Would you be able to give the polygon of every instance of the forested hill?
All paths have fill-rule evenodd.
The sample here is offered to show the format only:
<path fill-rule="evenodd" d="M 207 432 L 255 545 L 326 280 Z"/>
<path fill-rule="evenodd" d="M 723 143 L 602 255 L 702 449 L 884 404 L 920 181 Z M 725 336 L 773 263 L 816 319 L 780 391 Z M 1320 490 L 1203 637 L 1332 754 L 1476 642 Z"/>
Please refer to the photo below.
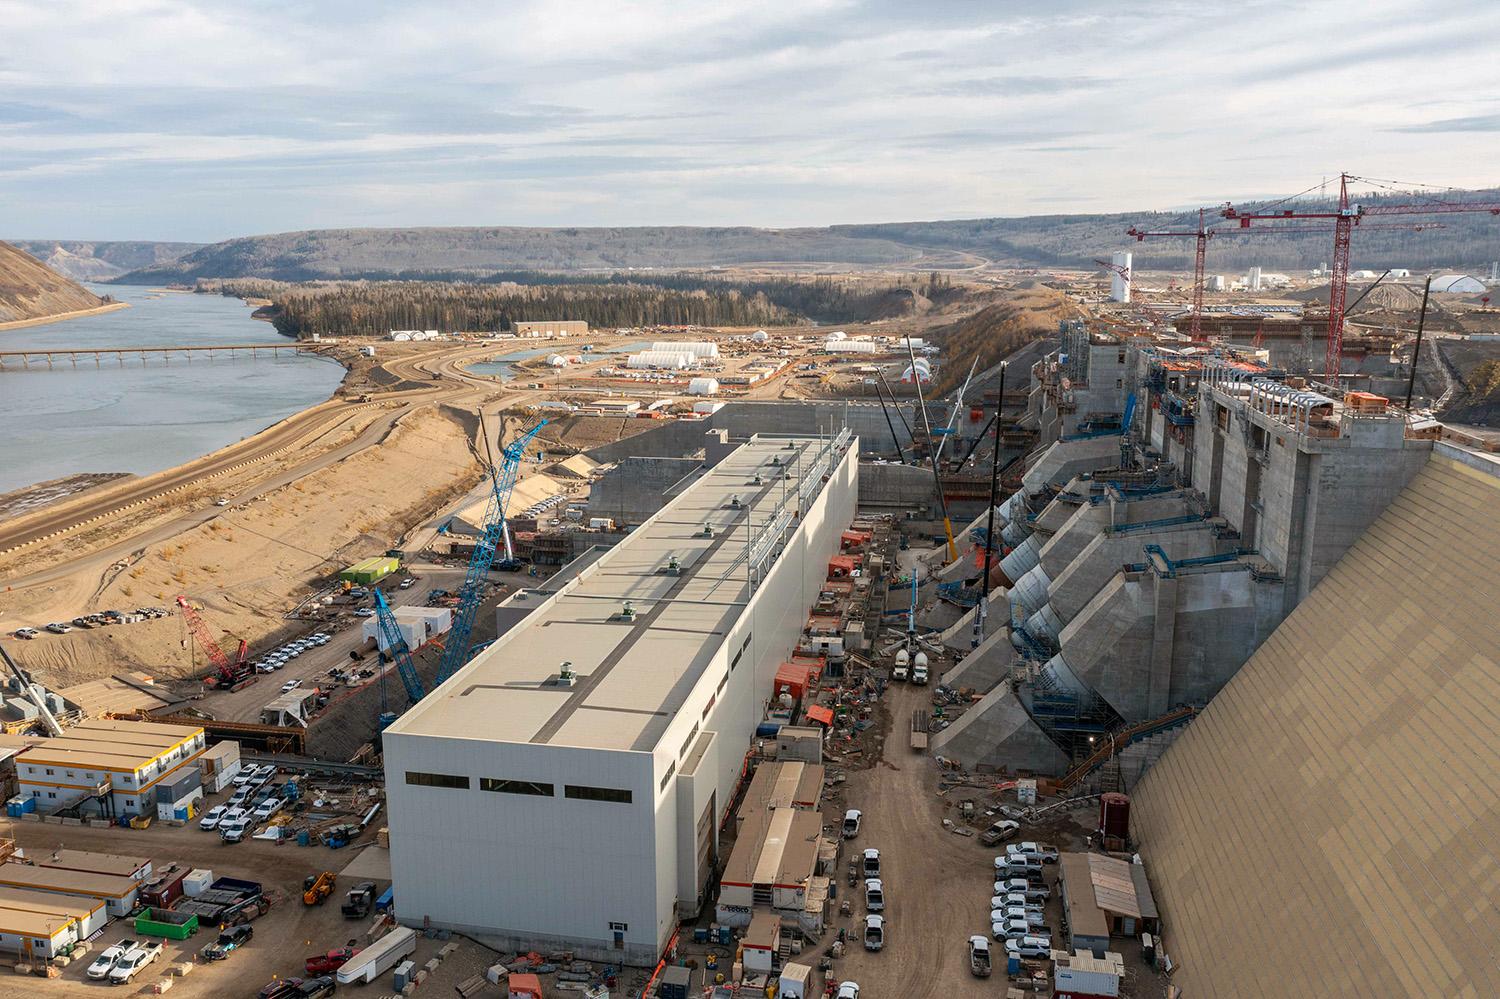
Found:
<path fill-rule="evenodd" d="M 0 323 L 37 319 L 99 307 L 104 301 L 68 278 L 49 269 L 38 260 L 7 243 L 0 242 Z"/>
<path fill-rule="evenodd" d="M 1096 268 L 1094 261 L 1120 248 L 1135 251 L 1139 269 L 1190 269 L 1193 240 L 1159 238 L 1139 243 L 1124 234 L 1132 225 L 1154 230 L 1191 230 L 1198 220 L 1195 212 L 1041 216 L 876 224 L 776 230 L 744 227 L 331 229 L 238 238 L 200 248 L 171 261 L 140 268 L 116 279 L 125 283 L 192 282 L 201 278 L 257 278 L 288 281 L 327 279 L 473 279 L 513 270 L 561 271 L 678 270 L 765 264 L 931 269 L 972 267 L 987 261 L 1001 266 Z M 1354 267 L 1475 270 L 1500 259 L 1500 219 L 1487 213 L 1372 220 L 1357 231 L 1352 249 Z M 1307 223 L 1313 231 L 1276 234 L 1257 228 L 1242 230 L 1214 214 L 1209 268 L 1234 273 L 1254 264 L 1270 270 L 1305 270 L 1329 261 L 1332 237 L 1327 223 Z M 1447 201 L 1500 200 L 1500 191 L 1446 192 Z M 1423 200 L 1415 195 L 1394 194 L 1360 199 L 1366 205 Z M 1402 220 L 1430 226 L 1421 231 L 1386 227 Z M 1331 207 L 1332 202 L 1298 201 L 1298 208 Z"/>

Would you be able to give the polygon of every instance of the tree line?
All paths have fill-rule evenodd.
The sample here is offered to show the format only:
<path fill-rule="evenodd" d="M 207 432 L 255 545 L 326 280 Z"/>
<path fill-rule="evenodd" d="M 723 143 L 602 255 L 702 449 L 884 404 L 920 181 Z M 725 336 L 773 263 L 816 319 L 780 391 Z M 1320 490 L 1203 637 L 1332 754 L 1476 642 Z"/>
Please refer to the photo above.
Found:
<path fill-rule="evenodd" d="M 475 281 L 416 280 L 289 283 L 256 279 L 201 279 L 198 291 L 272 302 L 262 313 L 284 335 L 296 337 L 351 335 L 383 336 L 392 329 L 492 332 L 512 331 L 518 321 L 550 319 L 582 320 L 598 328 L 633 328 L 664 325 L 736 326 L 788 326 L 810 321 L 841 322 L 870 318 L 893 290 L 910 289 L 931 298 L 956 294 L 944 276 L 869 279 L 856 277 L 774 278 L 743 280 L 682 273 L 655 275 L 645 279 L 619 274 L 586 276 L 514 271 Z"/>

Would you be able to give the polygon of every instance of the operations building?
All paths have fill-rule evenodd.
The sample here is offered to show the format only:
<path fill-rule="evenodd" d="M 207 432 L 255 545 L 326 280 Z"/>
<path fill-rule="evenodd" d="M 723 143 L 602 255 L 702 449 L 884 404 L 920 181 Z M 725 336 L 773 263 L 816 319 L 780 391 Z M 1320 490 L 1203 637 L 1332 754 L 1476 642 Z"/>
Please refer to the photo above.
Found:
<path fill-rule="evenodd" d="M 706 472 L 621 541 L 562 585 L 528 595 L 532 611 L 384 732 L 392 870 L 402 923 L 461 931 L 502 949 L 572 950 L 581 958 L 653 966 L 682 916 L 700 910 L 719 851 L 718 835 L 779 665 L 787 659 L 856 506 L 858 442 L 846 431 L 830 439 L 757 436 L 742 444 L 710 442 Z"/>
<path fill-rule="evenodd" d="M 534 321 L 515 321 L 514 326 L 515 336 L 531 338 L 587 335 L 589 328 L 587 321 L 569 320 L 536 320 Z"/>
<path fill-rule="evenodd" d="M 82 814 L 110 817 L 156 814 L 165 794 L 174 810 L 202 797 L 201 782 L 180 780 L 190 770 L 196 775 L 196 761 L 205 749 L 205 730 L 188 726 L 121 720 L 89 719 L 65 730 L 65 735 L 46 739 L 16 755 L 19 795 L 36 799 L 36 811 L 47 815 L 73 806 Z"/>

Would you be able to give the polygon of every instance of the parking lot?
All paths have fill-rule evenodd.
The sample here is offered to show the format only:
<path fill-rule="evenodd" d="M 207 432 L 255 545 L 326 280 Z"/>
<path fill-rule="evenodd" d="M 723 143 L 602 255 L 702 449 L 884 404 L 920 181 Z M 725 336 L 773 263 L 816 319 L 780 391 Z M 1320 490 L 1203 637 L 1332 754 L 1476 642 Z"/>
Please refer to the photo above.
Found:
<path fill-rule="evenodd" d="M 850 899 L 852 914 L 835 920 L 850 935 L 845 957 L 834 962 L 834 979 L 860 982 L 863 996 L 929 997 L 936 999 L 961 995 L 1003 994 L 1005 979 L 1005 943 L 992 939 L 990 915 L 995 855 L 1005 853 L 1006 843 L 984 848 L 975 836 L 958 835 L 943 828 L 944 818 L 957 820 L 957 803 L 936 793 L 937 764 L 927 755 L 910 752 L 904 738 L 886 738 L 881 759 L 871 768 L 850 772 L 844 802 L 863 811 L 859 836 L 845 842 L 839 875 L 839 900 Z M 872 847 L 880 850 L 886 937 L 881 951 L 865 951 L 860 940 L 865 911 L 863 886 L 851 892 L 844 874 L 849 859 Z M 893 683 L 882 699 L 882 723 L 908 718 L 931 697 L 931 688 Z M 1043 877 L 1050 891 L 1042 921 L 1052 930 L 1054 944 L 1061 941 L 1061 906 L 1056 864 L 1044 864 Z M 987 982 L 970 974 L 967 940 L 973 934 L 988 937 L 995 969 Z M 1041 839 L 1059 831 L 1055 826 L 1040 832 L 1023 825 L 1018 839 Z M 1058 845 L 1083 847 L 1082 838 L 1064 840 Z"/>

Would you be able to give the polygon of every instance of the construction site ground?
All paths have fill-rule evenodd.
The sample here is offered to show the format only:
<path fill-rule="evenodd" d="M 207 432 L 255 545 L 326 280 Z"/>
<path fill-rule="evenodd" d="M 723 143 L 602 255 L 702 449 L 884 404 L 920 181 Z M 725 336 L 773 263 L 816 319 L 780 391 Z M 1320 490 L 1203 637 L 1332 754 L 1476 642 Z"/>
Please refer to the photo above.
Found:
<path fill-rule="evenodd" d="M 258 881 L 277 900 L 268 913 L 253 922 L 254 936 L 248 945 L 222 962 L 196 961 L 197 952 L 216 937 L 216 930 L 206 927 L 183 942 L 166 941 L 164 957 L 139 975 L 127 991 L 133 994 L 166 976 L 170 964 L 189 960 L 197 965 L 187 976 L 176 980 L 171 994 L 186 997 L 250 996 L 274 976 L 301 975 L 303 958 L 363 938 L 372 921 L 345 920 L 339 910 L 339 899 L 352 885 L 352 879 L 339 879 L 334 895 L 321 906 L 305 906 L 301 900 L 303 878 L 326 869 L 337 872 L 359 854 L 359 845 L 334 851 L 322 846 L 301 847 L 254 840 L 228 845 L 216 833 L 200 830 L 195 822 L 178 828 L 156 823 L 146 830 L 65 826 L 27 822 L 6 822 L 4 835 L 14 837 L 18 846 L 29 853 L 68 849 L 149 857 L 159 871 L 171 863 L 210 870 L 216 875 Z M 62 969 L 60 978 L 50 979 L 31 976 L 0 977 L 0 997 L 85 995 L 105 985 L 84 978 L 84 969 L 99 951 L 124 937 L 138 938 L 129 919 L 115 919 L 93 945 L 89 956 Z"/>

